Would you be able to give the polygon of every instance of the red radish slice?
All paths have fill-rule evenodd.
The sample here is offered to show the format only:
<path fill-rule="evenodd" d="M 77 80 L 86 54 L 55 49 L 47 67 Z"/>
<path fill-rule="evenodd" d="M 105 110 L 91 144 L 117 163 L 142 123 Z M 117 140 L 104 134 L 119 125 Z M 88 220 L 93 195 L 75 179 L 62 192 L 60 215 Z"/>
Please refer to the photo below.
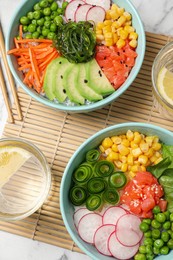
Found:
<path fill-rule="evenodd" d="M 124 204 L 121 204 L 120 207 L 126 210 L 127 213 L 130 213 L 130 209 L 129 209 L 128 205 Z"/>
<path fill-rule="evenodd" d="M 131 247 L 124 246 L 120 243 L 116 237 L 115 232 L 111 234 L 108 240 L 108 246 L 109 250 L 113 257 L 114 257 L 120 260 L 130 259 L 131 258 L 137 253 L 139 246 L 139 244 L 136 245 Z"/>
<path fill-rule="evenodd" d="M 78 7 L 81 5 L 85 4 L 85 2 L 81 0 L 72 0 L 67 6 L 65 12 L 65 17 L 67 21 L 74 21 L 75 19 L 75 13 Z"/>
<path fill-rule="evenodd" d="M 100 6 L 106 10 L 109 10 L 110 8 L 111 1 L 109 0 L 86 0 L 86 3 L 92 5 Z"/>
<path fill-rule="evenodd" d="M 104 21 L 106 12 L 105 11 L 102 7 L 98 6 L 93 6 L 95 7 L 90 8 L 87 13 L 86 18 L 87 21 L 94 21 L 95 24 L 98 24 L 96 23 L 100 22 Z"/>
<path fill-rule="evenodd" d="M 79 235 L 85 242 L 93 244 L 94 242 L 94 235 L 96 231 L 102 224 L 102 216 L 98 215 L 100 214 L 92 213 L 90 213 L 82 217 L 80 221 L 79 220 L 78 229 Z"/>
<path fill-rule="evenodd" d="M 104 225 L 100 227 L 99 227 L 95 233 L 94 238 L 94 244 L 97 250 L 102 254 L 107 256 L 111 256 L 111 254 L 108 249 L 108 240 L 110 236 L 114 231 L 115 233 L 115 226 L 113 225 Z"/>
<path fill-rule="evenodd" d="M 80 6 L 79 6 L 76 11 L 75 14 L 75 22 L 84 21 L 86 21 L 86 16 L 88 11 L 92 6 L 93 5 L 85 4 Z"/>
<path fill-rule="evenodd" d="M 103 216 L 103 224 L 111 224 L 116 225 L 119 218 L 125 214 L 126 214 L 126 213 L 125 209 L 121 208 L 122 207 L 113 206 L 111 207 L 109 207 L 105 212 Z"/>
<path fill-rule="evenodd" d="M 73 217 L 75 226 L 76 226 L 77 229 L 78 227 L 78 225 L 81 218 L 85 215 L 89 213 L 91 213 L 91 211 L 90 211 L 86 208 L 81 208 L 77 209 L 74 213 Z"/>
<path fill-rule="evenodd" d="M 118 222 L 117 220 L 116 232 L 116 236 L 119 242 L 125 246 L 133 246 L 139 243 L 142 238 L 143 234 L 140 229 L 139 226 L 141 222 L 140 218 L 132 214 L 126 214 L 119 218 Z"/>

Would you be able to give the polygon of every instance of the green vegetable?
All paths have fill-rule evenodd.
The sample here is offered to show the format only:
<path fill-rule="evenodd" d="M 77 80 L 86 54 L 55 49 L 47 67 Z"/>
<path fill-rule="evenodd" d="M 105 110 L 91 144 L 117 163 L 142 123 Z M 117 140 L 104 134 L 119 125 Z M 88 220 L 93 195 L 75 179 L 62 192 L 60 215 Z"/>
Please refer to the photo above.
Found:
<path fill-rule="evenodd" d="M 109 185 L 116 188 L 120 188 L 124 187 L 127 181 L 127 179 L 124 173 L 122 172 L 116 172 L 112 174 L 111 174 L 109 178 Z"/>
<path fill-rule="evenodd" d="M 75 183 L 85 183 L 89 180 L 92 175 L 93 169 L 91 165 L 86 163 L 84 163 L 80 165 L 74 173 L 73 172 L 72 178 Z"/>
<path fill-rule="evenodd" d="M 88 192 L 92 194 L 96 194 L 102 192 L 104 189 L 105 191 L 105 183 L 103 179 L 99 177 L 94 177 L 96 178 L 92 178 L 88 181 L 87 186 L 87 188 Z"/>
<path fill-rule="evenodd" d="M 46 0 L 41 0 L 39 3 L 40 7 L 44 8 L 48 6 L 49 4 L 50 3 Z"/>
<path fill-rule="evenodd" d="M 144 254 L 139 253 L 135 255 L 134 260 L 146 260 L 147 259 L 145 255 L 146 254 Z"/>
<path fill-rule="evenodd" d="M 97 162 L 100 157 L 100 153 L 97 149 L 93 149 L 89 151 L 86 153 L 86 161 L 90 163 L 94 163 Z"/>
<path fill-rule="evenodd" d="M 83 187 L 75 186 L 70 190 L 70 199 L 73 204 L 74 205 L 79 206 L 83 204 L 86 200 L 87 199 L 87 195 L 86 191 Z"/>
<path fill-rule="evenodd" d="M 103 193 L 103 200 L 107 203 L 114 205 L 116 205 L 119 201 L 120 197 L 118 191 L 115 190 L 117 189 L 113 189 L 109 188 Z"/>
<path fill-rule="evenodd" d="M 161 211 L 159 206 L 158 205 L 154 207 L 152 211 L 154 214 L 160 213 Z"/>
<path fill-rule="evenodd" d="M 86 62 L 92 59 L 95 53 L 95 49 L 96 41 L 95 34 L 93 28 L 93 24 L 87 21 L 88 22 L 80 22 L 76 23 L 74 22 L 70 22 L 63 24 L 59 26 L 56 38 L 55 45 L 59 52 L 71 62 L 74 63 L 79 63 Z"/>
<path fill-rule="evenodd" d="M 160 223 L 164 223 L 166 220 L 166 215 L 165 217 L 164 213 L 158 213 L 156 216 L 156 220 Z"/>
<path fill-rule="evenodd" d="M 151 222 L 151 226 L 156 229 L 160 228 L 161 227 L 161 223 L 159 222 L 157 221 L 159 220 L 153 219 Z M 156 216 L 157 216 L 157 215 L 156 214 Z"/>
<path fill-rule="evenodd" d="M 32 33 L 36 31 L 36 25 L 32 24 L 29 24 L 28 27 L 28 32 Z"/>
<path fill-rule="evenodd" d="M 139 248 L 139 253 L 144 254 L 146 253 L 146 246 L 145 245 L 141 245 Z"/>
<path fill-rule="evenodd" d="M 161 239 L 157 239 L 154 241 L 154 245 L 155 247 L 160 249 L 164 244 L 163 240 Z"/>
<path fill-rule="evenodd" d="M 170 237 L 169 233 L 167 231 L 163 231 L 161 235 L 161 238 L 164 242 L 168 242 Z"/>
<path fill-rule="evenodd" d="M 173 146 L 171 145 L 167 145 L 163 144 L 162 146 L 162 150 L 163 158 L 167 158 L 166 157 L 170 159 L 171 163 L 170 162 L 169 168 L 173 168 Z"/>
<path fill-rule="evenodd" d="M 152 238 L 160 238 L 161 233 L 159 229 L 154 229 L 150 232 L 152 232 Z"/>
<path fill-rule="evenodd" d="M 26 16 L 22 16 L 20 19 L 20 23 L 23 25 L 28 25 L 30 23 L 30 19 L 27 17 Z"/>
<path fill-rule="evenodd" d="M 170 239 L 167 244 L 167 246 L 171 249 L 173 249 L 173 239 Z"/>
<path fill-rule="evenodd" d="M 102 206 L 102 201 L 100 196 L 93 194 L 89 196 L 86 201 L 86 208 L 91 211 L 93 211 L 99 208 L 100 208 L 101 204 Z"/>
<path fill-rule="evenodd" d="M 160 250 L 160 254 L 165 255 L 167 255 L 169 252 L 169 247 L 167 246 L 163 246 Z"/>
<path fill-rule="evenodd" d="M 102 161 L 98 161 L 95 165 L 94 170 L 96 174 L 97 175 L 103 177 L 107 177 L 113 173 L 114 169 L 114 164 L 111 162 L 104 160 L 100 160 Z"/>
<path fill-rule="evenodd" d="M 149 166 L 147 167 L 147 171 L 148 171 L 154 175 L 157 179 L 161 177 L 161 176 L 171 163 L 171 159 L 167 157 L 165 158 L 157 164 L 153 166 Z"/>
<path fill-rule="evenodd" d="M 142 232 L 144 232 L 148 231 L 150 227 L 147 223 L 143 222 L 141 222 L 139 227 Z"/>

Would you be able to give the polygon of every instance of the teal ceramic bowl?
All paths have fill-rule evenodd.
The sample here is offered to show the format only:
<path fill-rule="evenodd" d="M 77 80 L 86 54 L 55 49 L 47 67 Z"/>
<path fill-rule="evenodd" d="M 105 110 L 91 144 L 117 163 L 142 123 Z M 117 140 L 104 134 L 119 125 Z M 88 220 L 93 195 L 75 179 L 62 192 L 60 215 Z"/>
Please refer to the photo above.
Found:
<path fill-rule="evenodd" d="M 82 161 L 84 161 L 85 155 L 88 150 L 98 147 L 98 146 L 105 137 L 122 134 L 126 133 L 129 129 L 134 131 L 138 131 L 146 135 L 157 135 L 161 141 L 168 145 L 173 145 L 173 133 L 160 127 L 151 124 L 143 123 L 135 123 L 131 122 L 129 123 L 125 123 L 112 126 L 104 129 L 98 132 L 92 136 L 88 139 L 79 147 L 71 158 L 65 170 L 62 180 L 60 190 L 60 208 L 64 223 L 71 237 L 81 250 L 86 254 L 93 260 L 110 260 L 114 258 L 101 255 L 95 248 L 95 247 L 91 245 L 84 242 L 79 236 L 74 225 L 73 218 L 74 208 L 70 201 L 69 202 L 68 192 L 70 188 L 71 180 L 73 171 L 77 168 Z M 156 259 L 161 260 L 168 260 L 173 259 L 173 250 L 168 255 L 162 256 L 157 257 Z"/>
<path fill-rule="evenodd" d="M 144 28 L 139 15 L 135 8 L 129 0 L 124 1 L 120 0 L 112 0 L 121 7 L 124 7 L 126 11 L 131 12 L 133 21 L 133 26 L 135 27 L 139 37 L 138 40 L 138 46 L 136 50 L 138 54 L 136 60 L 135 65 L 131 71 L 130 74 L 125 82 L 119 89 L 109 96 L 100 101 L 90 104 L 79 106 L 75 105 L 75 106 L 63 104 L 53 101 L 48 100 L 47 98 L 37 93 L 32 89 L 26 86 L 23 82 L 23 76 L 21 72 L 17 68 L 18 66 L 15 57 L 11 55 L 8 56 L 8 62 L 12 73 L 17 82 L 24 90 L 27 93 L 33 98 L 41 103 L 53 108 L 69 112 L 87 112 L 95 110 L 103 107 L 109 104 L 115 100 L 125 92 L 132 83 L 136 77 L 141 67 L 144 58 L 146 43 Z M 7 51 L 14 48 L 14 44 L 13 39 L 18 33 L 19 20 L 21 16 L 26 15 L 27 12 L 31 10 L 34 4 L 38 2 L 38 0 L 24 0 L 21 5 L 16 8 L 13 16 L 10 22 L 7 34 L 6 41 L 6 49 Z"/>

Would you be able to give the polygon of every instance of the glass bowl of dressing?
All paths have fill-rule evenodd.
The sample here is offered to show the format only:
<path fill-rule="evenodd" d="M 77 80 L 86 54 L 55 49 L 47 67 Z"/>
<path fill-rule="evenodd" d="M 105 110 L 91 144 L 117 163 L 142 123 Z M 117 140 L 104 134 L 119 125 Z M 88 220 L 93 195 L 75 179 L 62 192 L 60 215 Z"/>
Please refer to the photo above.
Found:
<path fill-rule="evenodd" d="M 22 139 L 18 138 L 2 138 L 0 141 L 0 220 L 7 221 L 18 220 L 23 219 L 30 215 L 39 209 L 43 203 L 46 199 L 50 190 L 51 184 L 51 172 L 48 164 L 45 157 L 41 151 L 32 143 Z"/>

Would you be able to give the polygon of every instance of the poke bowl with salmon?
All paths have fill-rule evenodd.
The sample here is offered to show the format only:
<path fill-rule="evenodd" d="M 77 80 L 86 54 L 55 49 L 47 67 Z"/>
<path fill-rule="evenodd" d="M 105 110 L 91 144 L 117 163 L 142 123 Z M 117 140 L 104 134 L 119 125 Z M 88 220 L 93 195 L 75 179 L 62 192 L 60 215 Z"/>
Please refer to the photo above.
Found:
<path fill-rule="evenodd" d="M 60 190 L 60 207 L 64 223 L 69 233 L 74 241 L 82 251 L 95 260 L 110 260 L 117 259 L 121 260 L 130 259 L 138 260 L 153 259 L 173 259 L 173 184 L 173 133 L 160 127 L 151 124 L 130 122 L 111 126 L 98 132 L 85 141 L 78 149 L 71 158 L 66 168 L 62 178 Z"/>
<path fill-rule="evenodd" d="M 135 8 L 129 0 L 124 1 L 120 0 L 71 0 L 66 1 L 44 0 L 32 0 L 30 1 L 24 1 L 17 9 L 11 21 L 6 39 L 6 46 L 8 62 L 13 75 L 19 85 L 32 97 L 38 101 L 50 107 L 70 112 L 86 112 L 101 108 L 112 102 L 122 94 L 132 83 L 136 77 L 141 67 L 144 58 L 145 50 L 145 32 L 140 18 Z"/>

